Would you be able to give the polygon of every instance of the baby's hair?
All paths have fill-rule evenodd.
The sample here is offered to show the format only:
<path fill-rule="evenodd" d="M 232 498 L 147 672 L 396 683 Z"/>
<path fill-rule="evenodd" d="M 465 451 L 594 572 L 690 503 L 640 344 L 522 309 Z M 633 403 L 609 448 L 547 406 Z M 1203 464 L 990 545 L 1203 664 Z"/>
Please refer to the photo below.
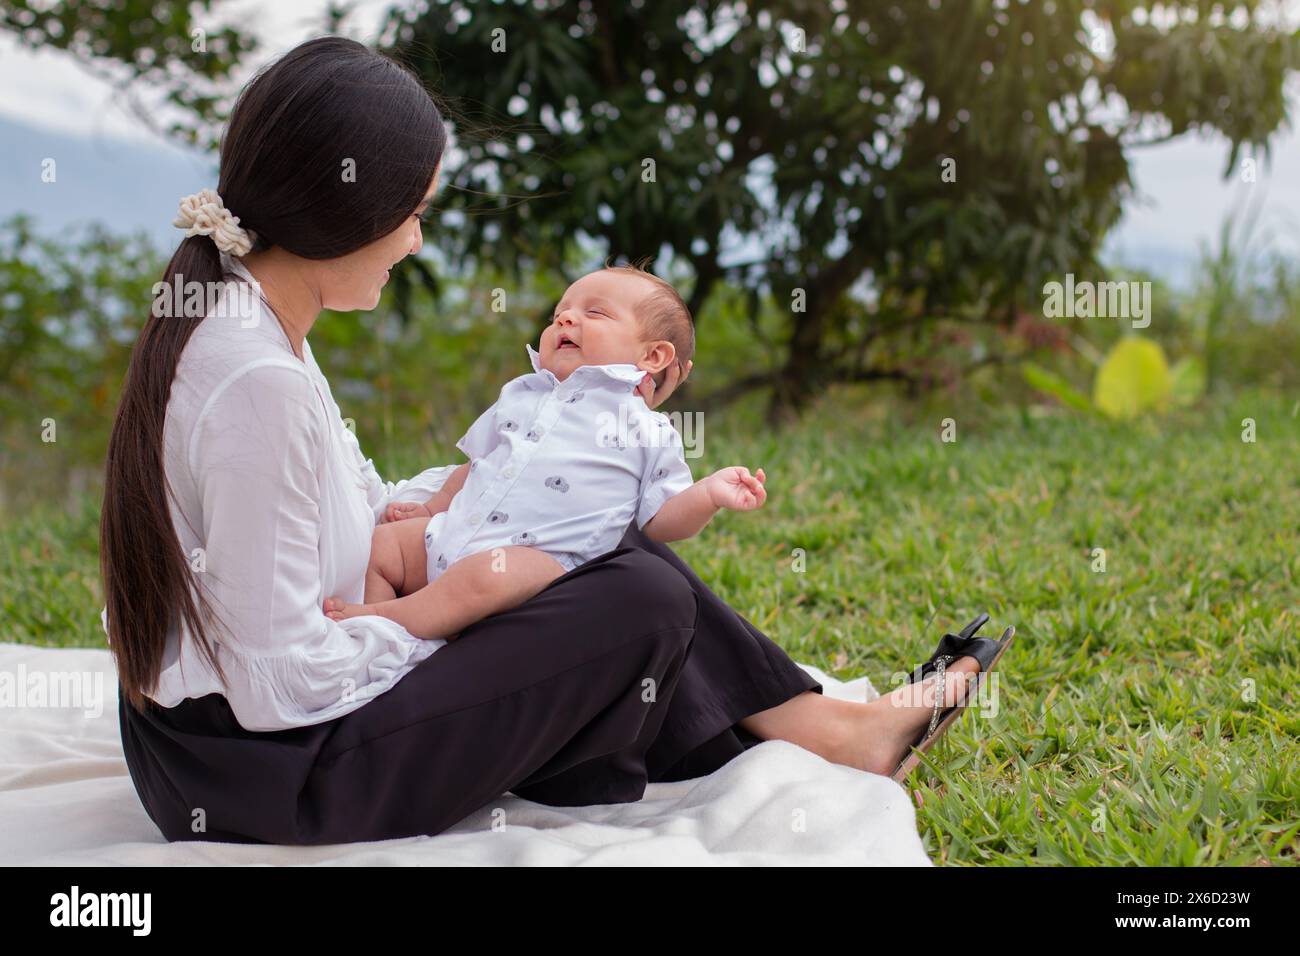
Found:
<path fill-rule="evenodd" d="M 651 282 L 656 288 L 640 306 L 639 315 L 643 335 L 649 341 L 666 340 L 673 344 L 677 362 L 683 372 L 693 356 L 695 341 L 693 318 L 687 305 L 673 285 L 651 272 L 645 266 L 652 260 L 647 257 L 627 265 L 612 266 L 607 263 L 603 268 L 608 271 L 643 277 Z M 663 376 L 662 371 L 655 379 L 661 383 Z"/>

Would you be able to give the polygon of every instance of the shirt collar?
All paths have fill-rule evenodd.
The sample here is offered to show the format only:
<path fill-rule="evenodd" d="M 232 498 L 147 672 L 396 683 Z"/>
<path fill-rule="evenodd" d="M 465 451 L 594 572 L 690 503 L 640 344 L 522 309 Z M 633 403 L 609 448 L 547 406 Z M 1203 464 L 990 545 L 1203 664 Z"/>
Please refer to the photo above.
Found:
<path fill-rule="evenodd" d="M 642 379 L 646 373 L 634 364 L 627 363 L 579 366 L 566 381 L 605 378 L 635 387 Z M 546 377 L 552 382 L 558 382 L 553 373 L 541 367 L 539 354 L 529 342 L 525 344 L 530 361 L 535 372 Z"/>

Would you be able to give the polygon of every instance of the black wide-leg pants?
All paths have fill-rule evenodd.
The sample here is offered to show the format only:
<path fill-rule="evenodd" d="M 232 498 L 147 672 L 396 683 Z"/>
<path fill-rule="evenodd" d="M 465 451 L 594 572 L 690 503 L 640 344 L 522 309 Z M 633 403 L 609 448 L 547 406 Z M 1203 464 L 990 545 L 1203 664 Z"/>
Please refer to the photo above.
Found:
<path fill-rule="evenodd" d="M 737 721 L 822 687 L 779 648 L 715 595 L 669 547 L 651 541 L 632 526 L 618 548 L 565 574 L 524 605 L 475 624 L 405 675 L 394 687 L 350 713 L 319 725 L 274 732 L 246 732 L 219 693 L 141 713 L 122 700 L 118 708 L 127 767 L 145 809 L 167 839 L 305 845 L 379 840 L 442 832 L 507 792 L 545 805 L 568 806 L 640 800 L 648 783 L 707 775 L 759 741 Z"/>

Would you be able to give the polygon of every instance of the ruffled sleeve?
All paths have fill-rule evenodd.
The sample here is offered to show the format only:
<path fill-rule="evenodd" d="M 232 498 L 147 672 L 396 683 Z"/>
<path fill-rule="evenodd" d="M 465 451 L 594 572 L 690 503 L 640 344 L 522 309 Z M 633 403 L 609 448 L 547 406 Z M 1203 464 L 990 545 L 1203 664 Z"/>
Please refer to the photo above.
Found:
<path fill-rule="evenodd" d="M 330 421 L 306 369 L 289 360 L 268 359 L 252 364 L 211 396 L 197 423 L 190 443 L 189 466 L 202 500 L 203 571 L 197 572 L 219 620 L 212 633 L 227 680 L 225 695 L 239 723 L 248 730 L 261 731 L 321 722 L 355 709 L 359 702 L 383 692 L 404 672 L 446 642 L 416 640 L 391 621 L 367 616 L 336 624 L 324 615 L 319 546 L 321 530 L 321 485 Z M 387 495 L 407 483 L 383 487 Z"/>

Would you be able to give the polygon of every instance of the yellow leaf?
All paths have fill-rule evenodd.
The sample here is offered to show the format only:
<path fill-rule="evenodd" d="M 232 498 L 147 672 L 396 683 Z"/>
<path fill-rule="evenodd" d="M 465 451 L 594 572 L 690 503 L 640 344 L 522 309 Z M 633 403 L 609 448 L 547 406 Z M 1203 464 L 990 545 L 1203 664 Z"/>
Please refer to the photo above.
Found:
<path fill-rule="evenodd" d="M 1103 413 L 1115 418 L 1131 418 L 1149 410 L 1163 410 L 1169 402 L 1172 383 L 1169 368 L 1162 350 L 1157 343 L 1129 335 L 1116 343 L 1099 369 L 1094 384 L 1094 403 Z"/>

